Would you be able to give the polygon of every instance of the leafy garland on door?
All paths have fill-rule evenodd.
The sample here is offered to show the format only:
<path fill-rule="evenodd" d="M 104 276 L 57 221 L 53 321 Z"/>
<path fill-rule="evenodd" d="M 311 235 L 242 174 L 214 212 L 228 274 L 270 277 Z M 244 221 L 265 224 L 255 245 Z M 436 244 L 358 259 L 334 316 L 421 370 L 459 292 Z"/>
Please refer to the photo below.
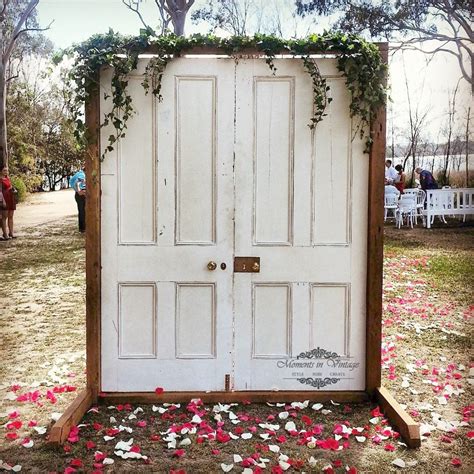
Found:
<path fill-rule="evenodd" d="M 189 37 L 170 35 L 152 37 L 145 34 L 137 37 L 125 37 L 110 30 L 107 34 L 93 36 L 84 42 L 74 46 L 56 57 L 57 64 L 64 56 L 72 56 L 75 62 L 66 77 L 73 87 L 71 110 L 76 126 L 76 135 L 80 140 L 86 135 L 82 108 L 98 85 L 99 70 L 106 66 L 113 68 L 112 85 L 112 108 L 105 116 L 101 126 L 112 124 L 116 132 L 109 136 L 102 158 L 113 149 L 116 141 L 125 136 L 128 120 L 134 112 L 131 96 L 127 93 L 128 75 L 137 68 L 139 56 L 151 46 L 154 56 L 147 65 L 142 84 L 146 91 L 150 90 L 161 101 L 161 79 L 169 61 L 191 49 L 200 47 L 216 49 L 235 58 L 256 50 L 264 54 L 266 62 L 274 75 L 277 70 L 273 59 L 282 52 L 301 59 L 312 80 L 314 109 L 308 125 L 312 130 L 324 118 L 326 108 L 332 99 L 327 95 L 330 89 L 311 55 L 318 51 L 336 54 L 338 70 L 345 76 L 347 86 L 351 93 L 350 116 L 359 118 L 359 132 L 361 138 L 366 138 L 366 153 L 373 143 L 368 131 L 377 109 L 386 102 L 386 79 L 387 69 L 382 60 L 377 46 L 357 36 L 338 33 L 313 34 L 304 39 L 285 40 L 277 37 L 259 34 L 252 37 L 238 37 L 222 38 L 211 35 L 193 35 Z"/>

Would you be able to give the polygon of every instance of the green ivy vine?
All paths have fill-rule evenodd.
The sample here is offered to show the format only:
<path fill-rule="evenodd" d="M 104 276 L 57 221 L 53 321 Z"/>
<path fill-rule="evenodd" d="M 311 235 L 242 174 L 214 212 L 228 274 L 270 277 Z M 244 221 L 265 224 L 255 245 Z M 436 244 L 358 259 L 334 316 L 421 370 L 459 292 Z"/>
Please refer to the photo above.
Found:
<path fill-rule="evenodd" d="M 75 91 L 74 100 L 71 107 L 76 126 L 76 135 L 84 138 L 85 126 L 82 113 L 82 107 L 98 87 L 100 69 L 106 66 L 113 68 L 112 85 L 112 109 L 105 115 L 101 127 L 112 123 L 115 132 L 110 135 L 102 157 L 113 149 L 115 142 L 125 136 L 128 120 L 134 112 L 132 101 L 127 91 L 128 75 L 137 67 L 139 56 L 149 49 L 155 56 L 149 61 L 144 74 L 143 87 L 161 100 L 161 81 L 168 62 L 193 48 L 211 48 L 235 58 L 255 50 L 264 54 L 266 62 L 274 75 L 277 70 L 274 61 L 277 55 L 284 53 L 301 59 L 306 70 L 312 79 L 314 111 L 307 125 L 313 130 L 323 118 L 327 106 L 332 100 L 328 95 L 329 87 L 325 78 L 321 75 L 317 63 L 310 55 L 316 52 L 336 53 L 338 70 L 345 76 L 346 84 L 351 93 L 350 116 L 360 118 L 359 128 L 361 138 L 366 137 L 366 151 L 370 150 L 371 140 L 368 131 L 377 109 L 386 102 L 386 66 L 381 59 L 378 48 L 357 36 L 338 33 L 313 34 L 304 39 L 286 40 L 277 37 L 259 34 L 252 37 L 238 37 L 222 38 L 211 35 L 194 35 L 187 37 L 171 35 L 153 37 L 146 34 L 136 37 L 122 36 L 110 30 L 107 34 L 94 36 L 82 43 L 74 46 L 57 57 L 58 63 L 64 55 L 72 56 L 74 61 L 67 77 Z"/>

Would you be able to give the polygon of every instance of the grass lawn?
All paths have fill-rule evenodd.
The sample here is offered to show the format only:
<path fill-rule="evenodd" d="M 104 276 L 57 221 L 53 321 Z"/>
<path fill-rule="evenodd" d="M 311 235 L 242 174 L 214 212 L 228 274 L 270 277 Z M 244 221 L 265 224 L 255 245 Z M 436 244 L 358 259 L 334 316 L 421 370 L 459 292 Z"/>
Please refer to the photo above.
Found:
<path fill-rule="evenodd" d="M 30 229 L 23 238 L 0 244 L 0 312 L 1 334 L 0 359 L 0 467 L 21 466 L 21 472 L 173 472 L 202 473 L 223 472 L 233 466 L 231 472 L 335 472 L 474 472 L 472 449 L 474 432 L 471 426 L 473 369 L 470 376 L 472 338 L 474 271 L 474 228 L 469 226 L 414 230 L 386 228 L 384 283 L 383 371 L 384 383 L 395 397 L 420 424 L 424 433 L 422 448 L 408 451 L 375 405 L 298 404 L 264 405 L 203 406 L 197 400 L 187 404 L 162 406 L 101 406 L 88 413 L 65 446 L 59 449 L 50 447 L 45 441 L 53 419 L 65 409 L 85 383 L 85 317 L 84 240 L 76 231 L 76 220 L 71 218 L 38 230 Z M 122 452 L 139 459 L 123 459 L 114 453 L 118 441 L 128 442 L 124 447 Z M 406 465 L 401 469 L 392 463 L 397 459 Z"/>

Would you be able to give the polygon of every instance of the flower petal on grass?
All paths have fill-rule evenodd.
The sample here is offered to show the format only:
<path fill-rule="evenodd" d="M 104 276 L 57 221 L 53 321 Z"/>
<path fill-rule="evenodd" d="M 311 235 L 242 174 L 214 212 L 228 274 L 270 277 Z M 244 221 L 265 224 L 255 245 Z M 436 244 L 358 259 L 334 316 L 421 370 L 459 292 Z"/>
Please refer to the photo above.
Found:
<path fill-rule="evenodd" d="M 33 447 L 34 443 L 34 441 L 33 440 L 29 438 L 25 438 L 22 442 L 22 446 L 26 448 L 30 448 Z"/>
<path fill-rule="evenodd" d="M 235 464 L 229 464 L 221 463 L 220 465 L 223 472 L 229 472 L 233 469 L 234 465 Z"/>

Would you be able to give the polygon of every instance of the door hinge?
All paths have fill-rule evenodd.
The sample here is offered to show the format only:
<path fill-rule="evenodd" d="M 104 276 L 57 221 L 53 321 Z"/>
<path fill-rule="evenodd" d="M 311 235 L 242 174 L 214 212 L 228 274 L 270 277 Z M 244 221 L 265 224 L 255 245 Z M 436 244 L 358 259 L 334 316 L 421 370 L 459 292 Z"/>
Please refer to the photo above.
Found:
<path fill-rule="evenodd" d="M 226 392 L 230 391 L 230 374 L 225 374 L 225 390 Z"/>

